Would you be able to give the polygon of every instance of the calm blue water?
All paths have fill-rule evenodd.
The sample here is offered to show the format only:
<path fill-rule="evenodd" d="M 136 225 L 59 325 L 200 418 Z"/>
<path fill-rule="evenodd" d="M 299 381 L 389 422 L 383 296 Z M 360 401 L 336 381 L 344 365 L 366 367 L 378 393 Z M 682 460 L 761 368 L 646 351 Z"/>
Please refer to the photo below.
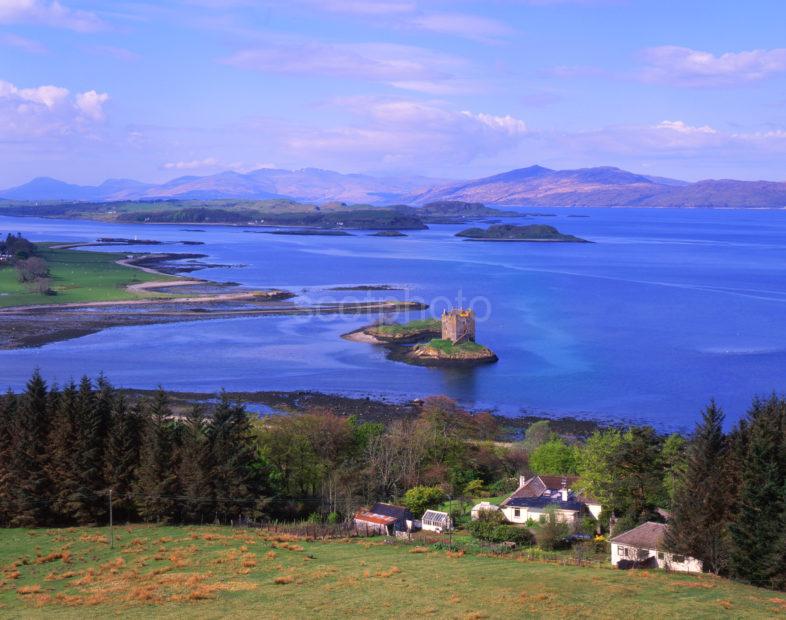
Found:
<path fill-rule="evenodd" d="M 743 414 L 753 395 L 786 389 L 786 211 L 590 209 L 550 209 L 557 216 L 531 219 L 597 242 L 593 244 L 513 244 L 466 242 L 452 236 L 462 227 L 442 225 L 402 238 L 277 236 L 244 232 L 244 228 L 206 227 L 204 233 L 184 232 L 180 226 L 124 225 L 25 218 L 0 218 L 0 230 L 22 232 L 36 240 L 91 240 L 103 236 L 205 241 L 202 247 L 166 246 L 186 252 L 205 252 L 207 260 L 235 266 L 196 272 L 201 277 L 259 287 L 284 287 L 299 293 L 301 301 L 358 298 L 418 298 L 434 304 L 434 313 L 457 302 L 471 303 L 484 320 L 478 326 L 478 340 L 494 349 L 501 359 L 498 364 L 467 370 L 429 369 L 388 361 L 380 348 L 340 340 L 339 335 L 369 322 L 369 317 L 266 317 L 121 328 L 34 349 L 0 352 L 1 382 L 19 388 L 37 365 L 50 380 L 61 382 L 76 374 L 105 372 L 116 385 L 211 391 L 223 387 L 232 390 L 301 389 L 402 399 L 445 393 L 472 407 L 494 407 L 504 413 L 528 412 L 651 422 L 661 428 L 690 428 L 710 396 L 718 399 L 732 422 Z M 327 292 L 328 287 L 372 283 L 400 284 L 406 292 Z"/>

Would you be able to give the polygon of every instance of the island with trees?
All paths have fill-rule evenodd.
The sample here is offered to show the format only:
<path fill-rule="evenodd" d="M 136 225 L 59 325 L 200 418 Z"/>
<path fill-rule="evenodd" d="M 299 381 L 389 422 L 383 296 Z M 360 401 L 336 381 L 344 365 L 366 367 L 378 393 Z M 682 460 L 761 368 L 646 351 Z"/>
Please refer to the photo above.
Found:
<path fill-rule="evenodd" d="M 537 224 L 526 225 L 496 224 L 485 229 L 477 227 L 471 228 L 458 232 L 455 236 L 474 241 L 532 242 L 590 243 L 590 242 L 572 235 L 562 233 L 553 226 Z"/>

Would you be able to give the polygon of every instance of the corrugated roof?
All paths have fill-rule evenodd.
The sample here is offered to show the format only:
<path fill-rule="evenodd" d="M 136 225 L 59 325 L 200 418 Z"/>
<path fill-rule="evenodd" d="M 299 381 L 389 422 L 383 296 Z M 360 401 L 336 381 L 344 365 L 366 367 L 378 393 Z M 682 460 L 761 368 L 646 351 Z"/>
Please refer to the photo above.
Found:
<path fill-rule="evenodd" d="M 354 515 L 355 520 L 359 520 L 380 525 L 390 525 L 396 522 L 396 518 L 368 512 L 359 512 Z"/>
<path fill-rule="evenodd" d="M 661 523 L 651 522 L 647 522 L 610 539 L 612 543 L 622 544 L 643 549 L 651 549 L 656 550 L 661 549 L 667 525 Z"/>
<path fill-rule="evenodd" d="M 369 512 L 395 518 L 397 520 L 412 520 L 415 518 L 410 511 L 405 507 L 383 503 L 380 502 L 371 507 L 368 512 Z"/>

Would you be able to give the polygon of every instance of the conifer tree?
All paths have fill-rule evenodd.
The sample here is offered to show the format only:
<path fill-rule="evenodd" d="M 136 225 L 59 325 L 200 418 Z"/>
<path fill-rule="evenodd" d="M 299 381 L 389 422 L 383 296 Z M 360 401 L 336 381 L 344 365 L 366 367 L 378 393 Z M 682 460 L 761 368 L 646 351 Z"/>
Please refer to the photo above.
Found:
<path fill-rule="evenodd" d="M 103 477 L 104 442 L 108 426 L 108 419 L 111 408 L 111 388 L 101 376 L 96 393 L 89 378 L 83 377 L 80 383 L 77 400 L 78 404 L 78 414 L 76 438 L 74 445 L 76 450 L 75 467 L 77 483 L 71 498 L 70 506 L 76 520 L 80 525 L 91 525 L 99 523 L 106 515 L 106 504 L 104 497 L 106 487 Z"/>
<path fill-rule="evenodd" d="M 140 516 L 147 521 L 169 521 L 174 517 L 176 507 L 174 496 L 177 486 L 177 477 L 173 467 L 173 440 L 170 425 L 171 412 L 167 395 L 160 387 L 144 409 L 144 430 L 140 453 L 140 459 L 135 490 L 137 496 L 137 506 Z"/>
<path fill-rule="evenodd" d="M 208 439 L 208 425 L 202 405 L 196 404 L 189 413 L 184 423 L 182 435 L 182 443 L 179 450 L 179 471 L 180 489 L 184 497 L 183 515 L 186 521 L 203 522 L 207 517 L 212 517 L 215 507 L 211 477 L 213 469 L 212 456 Z"/>
<path fill-rule="evenodd" d="M 65 524 L 73 522 L 72 497 L 77 488 L 78 481 L 76 476 L 75 461 L 76 426 L 78 418 L 78 390 L 73 381 L 65 386 L 57 401 L 56 407 L 53 411 L 52 423 L 49 435 L 49 451 L 50 455 L 48 474 L 52 481 L 53 493 L 52 509 L 56 516 L 56 524 Z"/>
<path fill-rule="evenodd" d="M 216 498 L 217 512 L 226 519 L 234 519 L 242 514 L 249 515 L 254 514 L 261 489 L 261 478 L 256 445 L 251 434 L 251 426 L 245 409 L 241 406 L 231 402 L 226 394 L 222 391 L 219 403 L 214 412 L 209 434 L 213 465 L 212 481 Z"/>
<path fill-rule="evenodd" d="M 46 384 L 37 369 L 27 384 L 26 390 L 20 399 L 19 406 L 12 432 L 12 445 L 9 463 L 9 467 L 12 477 L 13 512 L 9 524 L 18 527 L 29 527 L 45 525 L 51 498 L 47 469 L 46 456 L 48 421 L 48 394 Z"/>
<path fill-rule="evenodd" d="M 132 496 L 134 489 L 139 461 L 143 427 L 143 417 L 138 405 L 130 407 L 122 394 L 116 397 L 112 414 L 112 420 L 106 443 L 104 476 L 108 488 L 112 489 L 113 495 L 112 504 L 117 519 L 131 520 L 135 515 L 135 502 Z"/>
<path fill-rule="evenodd" d="M 0 402 L 0 526 L 8 526 L 14 509 L 13 504 L 12 490 L 14 482 L 10 463 L 12 452 L 12 433 L 16 423 L 17 399 L 15 394 L 9 389 Z"/>
<path fill-rule="evenodd" d="M 726 530 L 729 516 L 730 493 L 728 483 L 728 442 L 723 430 L 724 415 L 713 401 L 703 412 L 701 421 L 694 432 L 687 450 L 687 467 L 677 483 L 672 511 L 672 515 L 666 537 L 666 544 L 673 552 L 694 557 L 702 561 L 704 570 L 718 574 L 726 568 L 728 555 Z"/>
<path fill-rule="evenodd" d="M 784 425 L 786 421 L 786 402 L 773 397 L 765 402 L 756 400 L 749 415 L 747 449 L 742 464 L 740 493 L 736 513 L 730 527 L 732 545 L 731 552 L 731 568 L 733 576 L 759 586 L 773 586 L 780 577 L 784 551 L 780 545 L 782 541 L 784 517 L 784 483 L 785 479 L 784 444 Z"/>

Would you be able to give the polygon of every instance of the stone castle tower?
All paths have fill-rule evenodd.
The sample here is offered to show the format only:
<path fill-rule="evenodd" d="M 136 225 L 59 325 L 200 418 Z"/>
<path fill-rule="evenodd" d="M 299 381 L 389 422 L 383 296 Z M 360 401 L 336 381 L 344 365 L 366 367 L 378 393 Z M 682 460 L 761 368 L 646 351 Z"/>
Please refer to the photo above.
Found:
<path fill-rule="evenodd" d="M 462 342 L 475 340 L 475 318 L 474 313 L 470 310 L 458 309 L 454 309 L 447 312 L 443 312 L 441 319 L 442 339 L 449 340 L 454 344 Z"/>

